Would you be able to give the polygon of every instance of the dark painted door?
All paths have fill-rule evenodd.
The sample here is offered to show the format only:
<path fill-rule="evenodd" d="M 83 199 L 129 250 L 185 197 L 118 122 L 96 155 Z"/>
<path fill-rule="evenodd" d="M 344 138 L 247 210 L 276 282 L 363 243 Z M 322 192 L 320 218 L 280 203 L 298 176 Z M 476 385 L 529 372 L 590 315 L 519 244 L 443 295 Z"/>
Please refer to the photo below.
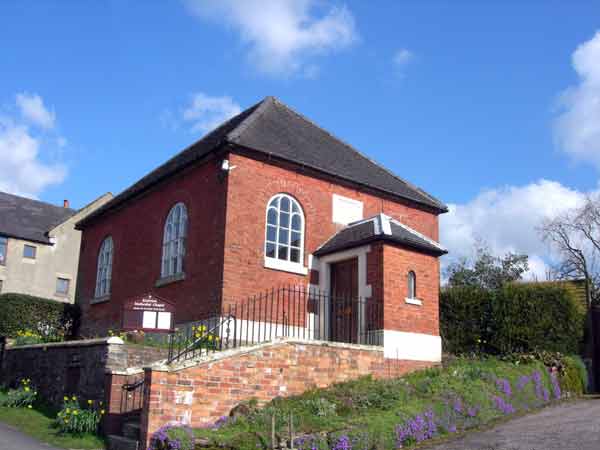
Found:
<path fill-rule="evenodd" d="M 355 258 L 332 264 L 330 273 L 331 295 L 331 320 L 332 340 L 340 342 L 346 342 L 353 343 L 357 342 L 357 333 L 358 325 L 357 321 L 358 315 L 358 259 Z"/>

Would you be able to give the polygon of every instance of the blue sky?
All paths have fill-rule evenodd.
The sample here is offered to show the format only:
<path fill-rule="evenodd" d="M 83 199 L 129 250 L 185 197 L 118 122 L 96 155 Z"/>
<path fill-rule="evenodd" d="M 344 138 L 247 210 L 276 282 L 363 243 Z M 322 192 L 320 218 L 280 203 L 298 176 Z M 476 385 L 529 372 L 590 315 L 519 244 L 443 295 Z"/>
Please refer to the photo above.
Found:
<path fill-rule="evenodd" d="M 538 274 L 550 258 L 535 235 L 535 223 L 581 201 L 582 196 L 597 189 L 600 163 L 600 106 L 590 101 L 600 95 L 600 4 L 596 2 L 529 1 L 485 2 L 284 0 L 212 1 L 46 1 L 4 1 L 0 7 L 0 154 L 10 162 L 0 169 L 0 188 L 58 204 L 66 197 L 78 208 L 107 191 L 117 193 L 199 137 L 211 124 L 272 94 L 399 174 L 450 204 L 452 210 L 442 221 L 442 241 L 457 255 L 464 254 L 476 238 L 484 238 L 496 252 L 525 251 L 535 256 Z M 579 64 L 572 58 L 581 45 Z"/>

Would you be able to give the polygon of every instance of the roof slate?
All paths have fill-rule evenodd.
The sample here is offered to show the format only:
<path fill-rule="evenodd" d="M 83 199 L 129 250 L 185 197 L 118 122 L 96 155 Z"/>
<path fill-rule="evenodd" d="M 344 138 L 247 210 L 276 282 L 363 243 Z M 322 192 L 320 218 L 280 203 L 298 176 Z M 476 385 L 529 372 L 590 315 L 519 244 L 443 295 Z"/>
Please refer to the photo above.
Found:
<path fill-rule="evenodd" d="M 407 226 L 383 214 L 382 214 L 360 221 L 352 223 L 337 233 L 314 252 L 314 256 L 321 256 L 364 245 L 373 242 L 382 240 L 440 256 L 448 252 L 441 245 Z"/>
<path fill-rule="evenodd" d="M 184 150 L 128 188 L 105 205 L 78 223 L 79 227 L 95 218 L 127 201 L 156 183 L 161 181 L 226 144 L 237 146 L 280 158 L 331 175 L 406 199 L 428 207 L 440 212 L 447 212 L 447 206 L 421 189 L 403 180 L 304 117 L 273 97 L 266 97 L 265 99 L 232 118 Z"/>
<path fill-rule="evenodd" d="M 57 225 L 63 222 L 77 213 L 77 211 L 69 208 L 64 208 L 47 203 L 2 192 L 0 192 L 0 235 L 32 241 L 47 244 L 51 243 L 46 233 Z"/>

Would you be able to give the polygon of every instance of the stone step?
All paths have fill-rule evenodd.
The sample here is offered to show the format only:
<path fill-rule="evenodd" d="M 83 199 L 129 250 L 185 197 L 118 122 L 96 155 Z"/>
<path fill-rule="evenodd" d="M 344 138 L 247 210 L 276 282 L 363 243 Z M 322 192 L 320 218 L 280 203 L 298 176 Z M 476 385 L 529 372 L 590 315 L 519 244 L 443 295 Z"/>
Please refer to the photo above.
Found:
<path fill-rule="evenodd" d="M 126 437 L 115 435 L 107 435 L 107 450 L 139 450 L 139 441 L 136 439 L 131 439 Z"/>
<path fill-rule="evenodd" d="M 122 429 L 122 433 L 124 437 L 131 439 L 139 440 L 140 434 L 140 425 L 139 421 L 128 421 L 123 424 Z"/>

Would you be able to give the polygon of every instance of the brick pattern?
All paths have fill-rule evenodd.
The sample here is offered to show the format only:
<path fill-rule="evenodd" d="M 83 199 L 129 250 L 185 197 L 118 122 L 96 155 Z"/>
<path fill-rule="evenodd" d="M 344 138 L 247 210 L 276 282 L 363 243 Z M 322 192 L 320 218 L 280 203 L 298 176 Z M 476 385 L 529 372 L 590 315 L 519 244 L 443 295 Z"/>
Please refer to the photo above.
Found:
<path fill-rule="evenodd" d="M 162 371 L 147 369 L 145 375 L 146 391 L 141 419 L 142 442 L 147 442 L 152 433 L 160 427 L 169 422 L 187 423 L 194 427 L 212 423 L 220 417 L 229 414 L 230 410 L 242 401 L 254 398 L 263 403 L 276 397 L 299 394 L 311 388 L 320 388 L 369 374 L 382 378 L 399 376 L 413 370 L 431 366 L 435 363 L 384 359 L 382 350 L 340 344 L 330 345 L 302 342 L 285 341 L 269 345 L 264 345 L 254 350 L 240 353 L 219 360 L 204 362 L 192 367 L 174 371 Z"/>
<path fill-rule="evenodd" d="M 79 286 L 77 297 L 82 309 L 83 316 L 81 335 L 105 335 L 108 329 L 118 330 L 122 327 L 122 303 L 134 296 L 150 292 L 177 304 L 176 322 L 193 320 L 218 306 L 221 293 L 222 275 L 224 216 L 226 200 L 226 181 L 220 178 L 220 171 L 215 160 L 185 170 L 121 209 L 106 215 L 85 229 L 82 238 Z M 160 278 L 162 250 L 163 229 L 166 218 L 170 210 L 178 201 L 185 203 L 188 215 L 187 253 L 184 262 L 186 279 L 155 288 L 156 281 Z M 98 252 L 102 241 L 108 235 L 112 236 L 114 242 L 111 293 L 109 301 L 102 303 L 89 305 L 94 295 Z"/>
<path fill-rule="evenodd" d="M 388 245 L 383 245 L 383 296 L 385 300 L 384 307 L 384 329 L 439 335 L 439 261 L 436 257 Z M 408 290 L 407 281 L 407 274 L 410 269 L 416 273 L 417 298 L 423 302 L 421 306 L 409 304 L 405 302 Z"/>
<path fill-rule="evenodd" d="M 305 216 L 305 256 L 304 265 L 308 265 L 308 256 L 342 227 L 332 222 L 332 194 L 336 194 L 363 202 L 365 218 L 381 213 L 387 214 L 435 240 L 438 240 L 438 218 L 435 214 L 332 182 L 312 177 L 286 167 L 256 160 L 237 154 L 230 154 L 229 159 L 236 168 L 228 177 L 223 293 L 224 302 L 232 302 L 267 288 L 283 285 L 306 285 L 311 277 L 264 268 L 265 211 L 269 198 L 278 193 L 285 192 L 295 197 L 302 206 Z"/>

